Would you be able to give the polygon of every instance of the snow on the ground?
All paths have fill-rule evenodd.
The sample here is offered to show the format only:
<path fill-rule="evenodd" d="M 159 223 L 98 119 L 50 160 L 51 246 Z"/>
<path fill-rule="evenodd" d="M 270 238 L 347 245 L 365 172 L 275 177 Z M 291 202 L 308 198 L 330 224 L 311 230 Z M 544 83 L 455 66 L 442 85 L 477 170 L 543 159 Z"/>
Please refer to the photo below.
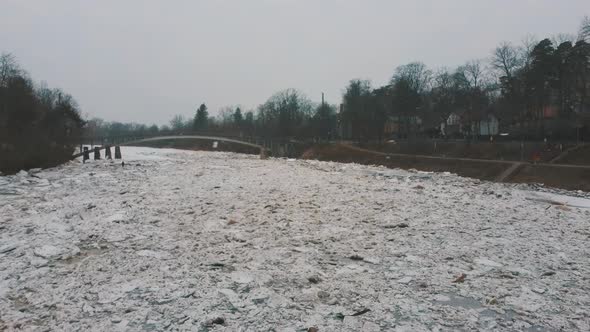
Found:
<path fill-rule="evenodd" d="M 513 331 L 590 330 L 590 210 L 555 198 L 539 199 L 540 192 L 523 191 L 521 186 L 484 182 L 451 175 L 404 171 L 357 165 L 298 160 L 268 159 L 229 153 L 192 152 L 123 147 L 124 167 L 117 161 L 73 162 L 56 168 L 0 178 L 0 330 L 83 330 L 106 331 L 130 330 L 253 331 L 305 331 L 314 325 L 321 331 L 409 331 L 500 330 Z"/>
<path fill-rule="evenodd" d="M 579 197 L 574 197 L 561 194 L 542 192 L 528 192 L 524 194 L 530 199 L 543 202 L 547 202 L 559 205 L 566 206 L 590 209 L 590 199 L 583 198 Z"/>

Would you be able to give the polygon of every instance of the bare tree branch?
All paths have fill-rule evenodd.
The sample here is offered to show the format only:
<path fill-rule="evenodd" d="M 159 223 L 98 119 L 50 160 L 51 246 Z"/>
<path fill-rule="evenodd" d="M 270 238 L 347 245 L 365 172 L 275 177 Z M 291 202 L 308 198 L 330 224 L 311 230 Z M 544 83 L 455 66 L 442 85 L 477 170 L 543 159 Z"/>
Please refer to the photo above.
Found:
<path fill-rule="evenodd" d="M 0 87 L 6 87 L 9 78 L 17 76 L 22 74 L 22 71 L 19 66 L 15 58 L 12 54 L 8 53 L 2 53 L 0 56 Z"/>
<path fill-rule="evenodd" d="M 397 68 L 395 73 L 391 80 L 392 84 L 401 80 L 404 80 L 409 83 L 410 87 L 417 92 L 420 93 L 424 92 L 429 86 L 431 82 L 432 76 L 432 71 L 428 69 L 426 65 L 420 62 L 414 62 L 406 65 L 400 66 Z"/>
<path fill-rule="evenodd" d="M 576 39 L 576 35 L 569 33 L 559 33 L 553 36 L 552 35 L 551 40 L 556 47 L 565 42 L 570 42 L 574 43 Z"/>
<path fill-rule="evenodd" d="M 485 71 L 481 60 L 471 60 L 464 65 L 459 67 L 457 70 L 460 78 L 463 82 L 468 88 L 475 89 L 480 88 L 484 79 Z"/>
<path fill-rule="evenodd" d="M 531 55 L 534 48 L 539 42 L 539 40 L 533 35 L 529 34 L 523 38 L 522 43 L 519 49 L 519 50 L 520 55 L 519 56 L 522 62 L 522 66 L 526 68 L 529 68 L 532 60 L 532 56 Z"/>
<path fill-rule="evenodd" d="M 502 42 L 493 52 L 491 62 L 491 67 L 503 73 L 503 75 L 509 78 L 513 76 L 515 70 L 521 65 L 522 61 L 519 56 L 519 52 L 511 43 L 507 42 Z"/>

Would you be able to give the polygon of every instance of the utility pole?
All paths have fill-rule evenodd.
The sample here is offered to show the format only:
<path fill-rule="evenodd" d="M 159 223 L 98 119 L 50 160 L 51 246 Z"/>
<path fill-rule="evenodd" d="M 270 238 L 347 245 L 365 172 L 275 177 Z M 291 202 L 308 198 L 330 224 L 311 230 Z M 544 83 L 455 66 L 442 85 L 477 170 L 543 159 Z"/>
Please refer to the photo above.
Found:
<path fill-rule="evenodd" d="M 324 105 L 324 94 L 322 91 L 322 108 Z"/>

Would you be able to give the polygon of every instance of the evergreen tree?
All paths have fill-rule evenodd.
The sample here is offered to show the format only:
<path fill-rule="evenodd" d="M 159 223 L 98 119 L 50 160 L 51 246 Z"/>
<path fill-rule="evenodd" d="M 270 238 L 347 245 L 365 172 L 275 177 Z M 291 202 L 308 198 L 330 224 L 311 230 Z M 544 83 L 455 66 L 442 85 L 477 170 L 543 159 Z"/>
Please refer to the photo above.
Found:
<path fill-rule="evenodd" d="M 401 132 L 405 137 L 409 137 L 415 134 L 415 128 L 417 112 L 421 102 L 420 95 L 414 84 L 406 79 L 400 78 L 394 83 L 393 90 L 393 98 L 392 103 L 394 111 L 398 116 Z"/>
<path fill-rule="evenodd" d="M 369 124 L 371 117 L 371 96 L 372 90 L 370 81 L 354 79 L 356 80 L 351 80 L 344 94 L 343 99 L 344 108 L 342 114 L 342 119 L 345 130 L 344 135 L 349 136 L 359 141 L 362 139 L 368 139 L 369 133 Z"/>
<path fill-rule="evenodd" d="M 206 105 L 204 103 L 199 106 L 199 107 L 196 112 L 193 123 L 193 129 L 198 131 L 199 130 L 203 130 L 207 128 L 208 122 L 208 114 Z"/>
<path fill-rule="evenodd" d="M 329 105 L 324 103 L 318 106 L 315 114 L 313 119 L 314 125 L 315 136 L 319 137 L 323 139 L 329 139 L 334 136 L 337 128 L 337 121 L 335 107 Z"/>
<path fill-rule="evenodd" d="M 241 129 L 242 127 L 243 122 L 243 118 L 241 110 L 239 107 L 237 107 L 233 115 L 233 120 L 236 127 Z"/>
<path fill-rule="evenodd" d="M 542 119 L 544 106 L 548 105 L 550 101 L 551 89 L 557 77 L 556 72 L 557 66 L 554 47 L 549 39 L 544 39 L 535 46 L 531 54 L 531 64 L 530 69 L 527 73 L 526 96 L 529 103 L 528 107 L 531 112 L 532 117 L 536 119 Z"/>
<path fill-rule="evenodd" d="M 246 112 L 244 120 L 243 125 L 244 130 L 249 134 L 253 134 L 253 133 L 255 126 L 254 113 L 251 111 L 247 112 Z"/>

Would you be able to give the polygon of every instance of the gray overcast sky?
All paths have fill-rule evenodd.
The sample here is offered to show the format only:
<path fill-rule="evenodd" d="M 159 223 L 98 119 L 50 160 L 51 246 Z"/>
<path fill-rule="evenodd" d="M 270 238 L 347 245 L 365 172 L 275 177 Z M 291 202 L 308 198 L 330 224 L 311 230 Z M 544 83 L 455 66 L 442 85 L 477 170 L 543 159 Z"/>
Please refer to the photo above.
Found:
<path fill-rule="evenodd" d="M 329 103 L 339 103 L 343 89 L 351 78 L 371 79 L 376 86 L 386 83 L 397 65 L 419 60 L 432 67 L 445 66 L 452 67 L 470 59 L 487 57 L 494 46 L 504 40 L 518 42 L 529 33 L 545 38 L 560 33 L 575 33 L 584 15 L 590 14 L 590 1 L 586 0 L 349 0 L 194 0 L 190 1 L 120 0 L 0 0 L 0 51 L 13 53 L 36 81 L 46 81 L 50 86 L 64 89 L 77 99 L 85 115 L 110 120 L 165 124 L 175 114 L 192 116 L 200 102 L 205 102 L 214 114 L 221 106 L 241 104 L 247 109 L 254 108 L 275 92 L 287 88 L 297 88 L 317 102 L 323 90 Z"/>

